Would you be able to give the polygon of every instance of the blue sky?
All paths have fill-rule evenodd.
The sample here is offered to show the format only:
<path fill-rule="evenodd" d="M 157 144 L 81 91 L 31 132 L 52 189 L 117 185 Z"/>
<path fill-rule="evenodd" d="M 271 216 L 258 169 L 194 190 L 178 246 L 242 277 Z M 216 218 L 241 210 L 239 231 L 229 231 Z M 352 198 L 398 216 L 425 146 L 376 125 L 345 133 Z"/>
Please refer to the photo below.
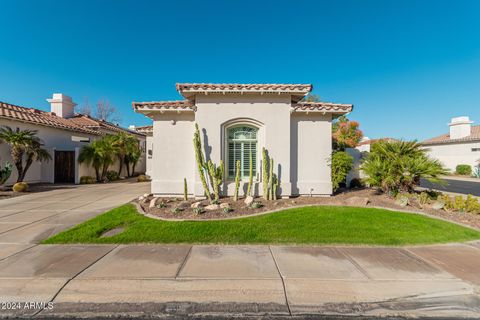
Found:
<path fill-rule="evenodd" d="M 45 100 L 55 91 L 70 95 L 80 104 L 87 96 L 91 103 L 106 97 L 121 111 L 122 125 L 150 123 L 149 119 L 132 112 L 131 101 L 178 99 L 175 82 L 301 83 L 312 83 L 316 94 L 326 101 L 355 104 L 355 109 L 350 118 L 360 121 L 364 133 L 371 138 L 387 136 L 411 139 L 423 139 L 446 132 L 449 118 L 466 114 L 478 124 L 480 120 L 480 1 L 301 1 L 118 1 L 42 1 L 0 0 L 0 101 L 48 110 L 48 104 Z"/>

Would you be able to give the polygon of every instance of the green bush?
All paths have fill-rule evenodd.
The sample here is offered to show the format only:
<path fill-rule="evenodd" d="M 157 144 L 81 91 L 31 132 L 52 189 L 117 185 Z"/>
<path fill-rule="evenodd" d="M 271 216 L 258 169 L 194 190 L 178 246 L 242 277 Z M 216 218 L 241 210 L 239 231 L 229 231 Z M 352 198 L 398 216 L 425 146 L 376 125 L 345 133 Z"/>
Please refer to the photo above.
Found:
<path fill-rule="evenodd" d="M 466 199 L 465 202 L 465 211 L 471 213 L 480 213 L 480 204 L 478 200 L 476 198 L 469 194 Z"/>
<path fill-rule="evenodd" d="M 433 183 L 443 183 L 439 176 L 447 172 L 438 160 L 435 160 L 428 157 L 425 149 L 415 141 L 380 141 L 372 145 L 371 151 L 363 162 L 361 168 L 367 177 L 365 181 L 368 185 L 381 188 L 383 192 L 393 196 L 399 193 L 412 193 L 422 177 Z"/>
<path fill-rule="evenodd" d="M 28 190 L 28 184 L 24 182 L 18 182 L 13 185 L 13 188 L 12 188 L 14 192 L 27 192 Z"/>
<path fill-rule="evenodd" d="M 464 164 L 460 164 L 456 166 L 456 170 L 455 173 L 459 175 L 466 175 L 470 176 L 472 173 L 472 169 L 470 165 Z"/>
<path fill-rule="evenodd" d="M 139 175 L 137 178 L 137 182 L 146 182 L 150 181 L 150 178 L 146 175 Z"/>
<path fill-rule="evenodd" d="M 92 184 L 96 183 L 96 181 L 95 177 L 89 176 L 82 176 L 80 179 L 80 184 Z"/>
<path fill-rule="evenodd" d="M 110 181 L 115 181 L 119 179 L 119 176 L 117 171 L 108 171 L 106 175 L 107 180 Z"/>
<path fill-rule="evenodd" d="M 331 163 L 332 177 L 332 183 L 333 191 L 336 191 L 339 187 L 341 183 L 345 182 L 346 177 L 348 173 L 349 173 L 353 166 L 353 159 L 350 155 L 342 151 L 337 152 L 333 152 Z"/>

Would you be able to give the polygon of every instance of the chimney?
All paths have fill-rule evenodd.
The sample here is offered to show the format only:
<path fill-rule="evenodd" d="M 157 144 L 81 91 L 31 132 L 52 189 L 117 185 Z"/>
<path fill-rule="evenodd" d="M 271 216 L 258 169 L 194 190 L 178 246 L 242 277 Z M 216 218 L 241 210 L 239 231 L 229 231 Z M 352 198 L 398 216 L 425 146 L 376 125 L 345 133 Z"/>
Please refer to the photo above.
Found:
<path fill-rule="evenodd" d="M 51 112 L 55 113 L 58 116 L 64 118 L 70 118 L 74 116 L 74 108 L 76 105 L 72 100 L 72 98 L 61 93 L 54 93 L 52 98 L 46 100 L 50 103 L 51 107 Z"/>
<path fill-rule="evenodd" d="M 450 132 L 450 139 L 458 139 L 466 137 L 471 135 L 471 125 L 474 121 L 470 121 L 468 116 L 460 116 L 462 117 L 458 117 L 452 118 L 450 124 L 449 122 Z"/>

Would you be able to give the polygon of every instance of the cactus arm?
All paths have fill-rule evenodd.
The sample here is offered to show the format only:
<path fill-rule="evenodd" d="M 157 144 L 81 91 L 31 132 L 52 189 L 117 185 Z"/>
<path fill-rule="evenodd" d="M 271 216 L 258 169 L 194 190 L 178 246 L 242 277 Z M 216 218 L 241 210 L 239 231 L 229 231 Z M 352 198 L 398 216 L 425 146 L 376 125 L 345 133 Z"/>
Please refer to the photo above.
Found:
<path fill-rule="evenodd" d="M 267 152 L 265 148 L 262 148 L 262 173 L 263 193 L 263 198 L 266 200 L 268 200 L 268 157 Z"/>
<path fill-rule="evenodd" d="M 234 201 L 238 201 L 239 188 L 240 180 L 240 170 L 241 164 L 240 160 L 237 160 L 236 163 L 236 167 L 235 184 Z"/>
<path fill-rule="evenodd" d="M 269 178 L 268 185 L 269 185 L 268 192 L 268 199 L 271 200 L 273 199 L 273 172 L 274 162 L 273 158 L 270 158 L 269 174 Z"/>
<path fill-rule="evenodd" d="M 247 191 L 247 196 L 251 196 L 252 187 L 253 181 L 253 157 L 252 152 L 250 147 L 249 160 L 249 181 Z"/>
<path fill-rule="evenodd" d="M 185 177 L 184 180 L 184 200 L 187 201 L 188 199 L 188 190 L 187 181 Z"/>
<path fill-rule="evenodd" d="M 193 142 L 196 160 L 198 168 L 199 174 L 201 180 L 205 195 L 208 199 L 210 201 L 212 200 L 210 190 L 206 181 L 206 179 L 204 173 L 204 166 L 205 168 L 203 152 L 202 151 L 200 135 L 198 125 L 199 124 L 195 124 L 195 130 Z"/>

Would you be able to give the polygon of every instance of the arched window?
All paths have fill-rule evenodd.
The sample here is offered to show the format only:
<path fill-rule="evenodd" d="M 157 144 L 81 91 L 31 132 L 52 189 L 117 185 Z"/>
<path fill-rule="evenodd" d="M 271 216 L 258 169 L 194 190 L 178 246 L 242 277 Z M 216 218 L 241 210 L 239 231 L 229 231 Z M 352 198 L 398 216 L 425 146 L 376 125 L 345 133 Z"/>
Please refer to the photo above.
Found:
<path fill-rule="evenodd" d="M 237 160 L 240 160 L 241 166 L 241 178 L 249 177 L 250 152 L 252 156 L 253 175 L 256 176 L 257 170 L 257 136 L 258 128 L 242 125 L 229 128 L 227 132 L 228 142 L 228 152 L 227 156 L 228 166 L 228 177 L 235 177 L 236 164 Z"/>

